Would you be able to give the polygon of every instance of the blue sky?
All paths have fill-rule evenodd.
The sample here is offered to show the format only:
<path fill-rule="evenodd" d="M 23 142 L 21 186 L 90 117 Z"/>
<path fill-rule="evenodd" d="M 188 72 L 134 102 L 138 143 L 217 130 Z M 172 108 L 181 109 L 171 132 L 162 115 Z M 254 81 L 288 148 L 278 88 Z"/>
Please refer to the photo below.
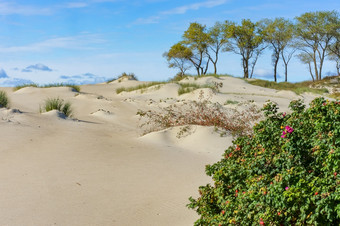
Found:
<path fill-rule="evenodd" d="M 191 0 L 187 1 L 175 0 L 78 0 L 71 1 L 61 0 L 56 1 L 46 0 L 0 0 L 0 86 L 14 86 L 21 83 L 33 82 L 41 84 L 61 82 L 88 83 L 102 82 L 110 78 L 115 77 L 123 72 L 133 72 L 141 80 L 165 80 L 172 77 L 176 74 L 176 70 L 168 68 L 162 54 L 178 41 L 191 22 L 198 22 L 210 27 L 217 21 L 231 20 L 239 23 L 244 18 L 248 18 L 255 22 L 264 18 L 284 17 L 291 19 L 306 12 L 321 10 L 340 10 L 340 2 L 336 0 L 256 0 Z M 241 76 L 242 72 L 240 56 L 230 53 L 222 53 L 218 66 L 219 73 L 225 73 Z M 298 81 L 310 79 L 307 68 L 294 58 L 289 66 L 289 81 Z M 272 76 L 272 67 L 269 49 L 261 58 L 256 67 L 256 77 Z M 335 67 L 333 63 L 325 62 L 324 74 L 335 72 Z M 283 76 L 283 63 L 279 63 L 279 75 Z"/>

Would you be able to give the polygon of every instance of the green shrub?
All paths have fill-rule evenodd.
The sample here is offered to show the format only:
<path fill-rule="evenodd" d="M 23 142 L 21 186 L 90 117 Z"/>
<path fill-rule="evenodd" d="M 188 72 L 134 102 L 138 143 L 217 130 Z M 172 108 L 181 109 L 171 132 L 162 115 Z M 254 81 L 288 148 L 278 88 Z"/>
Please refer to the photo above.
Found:
<path fill-rule="evenodd" d="M 0 108 L 7 108 L 9 104 L 9 100 L 5 91 L 0 91 Z"/>
<path fill-rule="evenodd" d="M 43 111 L 48 112 L 53 110 L 57 110 L 61 112 L 67 116 L 68 117 L 72 116 L 72 111 L 71 104 L 70 102 L 66 102 L 62 99 L 58 98 L 48 98 L 45 102 L 43 109 L 40 111 Z"/>
<path fill-rule="evenodd" d="M 290 114 L 277 113 L 277 106 L 271 103 L 265 104 L 264 111 L 266 118 L 254 127 L 254 135 L 240 137 L 235 140 L 233 145 L 226 150 L 221 161 L 206 167 L 206 174 L 213 178 L 214 184 L 199 187 L 200 198 L 195 199 L 190 197 L 189 208 L 195 209 L 200 216 L 194 225 L 324 225 L 340 225 L 340 109 L 340 101 L 329 102 L 322 98 L 317 98 L 311 102 L 310 108 L 305 109 L 301 101 L 291 101 L 290 108 L 294 111 Z"/>

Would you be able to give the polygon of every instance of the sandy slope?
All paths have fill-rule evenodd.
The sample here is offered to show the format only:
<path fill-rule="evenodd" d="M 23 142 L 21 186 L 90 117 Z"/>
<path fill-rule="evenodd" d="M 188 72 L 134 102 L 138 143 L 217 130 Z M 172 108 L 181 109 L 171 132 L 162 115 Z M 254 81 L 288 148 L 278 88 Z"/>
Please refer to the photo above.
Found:
<path fill-rule="evenodd" d="M 197 196 L 198 187 L 211 181 L 204 173 L 205 165 L 218 161 L 226 148 L 232 144 L 232 136 L 221 137 L 210 127 L 191 126 L 189 132 L 180 138 L 176 138 L 180 128 L 173 128 L 148 134 L 141 137 L 143 131 L 139 128 L 136 113 L 138 109 L 155 110 L 180 101 L 198 100 L 200 90 L 180 96 L 177 95 L 178 84 L 167 84 L 157 89 L 149 89 L 143 93 L 139 91 L 116 94 L 115 89 L 122 86 L 133 86 L 140 83 L 136 81 L 123 81 L 104 84 L 82 86 L 79 94 L 68 88 L 25 88 L 15 92 L 8 88 L 0 88 L 8 93 L 11 103 L 11 109 L 0 109 L 0 225 L 83 225 L 191 225 L 198 218 L 195 212 L 186 208 L 189 196 Z M 185 82 L 209 83 L 216 81 L 224 84 L 220 94 L 209 94 L 210 90 L 203 90 L 211 101 L 223 104 L 229 99 L 243 103 L 253 103 L 262 106 L 268 98 L 277 102 L 283 111 L 287 111 L 290 100 L 303 98 L 308 102 L 316 96 L 306 94 L 300 97 L 291 92 L 271 90 L 250 85 L 239 79 L 233 78 L 204 78 Z M 47 97 L 59 97 L 69 101 L 73 104 L 75 120 L 62 118 L 58 112 L 39 113 L 39 108 Z"/>

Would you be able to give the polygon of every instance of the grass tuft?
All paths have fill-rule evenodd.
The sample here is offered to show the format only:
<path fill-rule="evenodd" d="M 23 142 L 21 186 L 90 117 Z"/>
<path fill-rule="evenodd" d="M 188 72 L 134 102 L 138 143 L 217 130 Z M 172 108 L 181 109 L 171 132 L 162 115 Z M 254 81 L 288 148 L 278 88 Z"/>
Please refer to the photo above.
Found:
<path fill-rule="evenodd" d="M 66 102 L 62 99 L 58 98 L 49 98 L 45 100 L 45 103 L 43 109 L 41 109 L 41 113 L 43 111 L 48 112 L 53 110 L 57 110 L 61 112 L 67 116 L 67 117 L 71 117 L 72 115 L 72 111 L 71 104 L 70 102 Z"/>
<path fill-rule="evenodd" d="M 19 90 L 23 88 L 30 87 L 38 87 L 38 85 L 34 83 L 29 83 L 25 84 L 18 85 L 12 89 L 14 90 L 12 91 L 16 91 Z"/>
<path fill-rule="evenodd" d="M 53 83 L 44 85 L 40 85 L 42 86 L 32 83 L 30 84 L 25 84 L 16 86 L 13 90 L 16 91 L 26 87 L 32 87 L 43 88 L 60 87 L 70 87 L 75 92 L 80 92 L 80 86 L 72 84 L 58 83 Z"/>
<path fill-rule="evenodd" d="M 278 83 L 270 81 L 258 79 L 254 80 L 245 80 L 249 83 L 253 85 L 264 87 L 266 88 L 270 88 L 278 90 L 286 90 L 291 91 L 299 95 L 305 92 L 309 92 L 317 94 L 321 94 L 328 93 L 328 90 L 325 88 L 311 88 L 309 87 L 313 85 L 313 82 L 308 81 L 296 83 L 282 82 Z"/>
<path fill-rule="evenodd" d="M 178 95 L 183 95 L 181 94 L 189 93 L 197 89 L 205 88 L 209 88 L 213 90 L 214 91 L 218 91 L 218 84 L 213 84 L 215 85 L 210 84 L 198 85 L 200 84 L 192 83 L 176 83 L 181 86 L 178 90 Z"/>
<path fill-rule="evenodd" d="M 129 80 L 134 80 L 138 81 L 138 80 L 137 76 L 133 73 L 128 73 L 124 72 L 120 75 L 116 77 L 118 78 L 113 78 L 108 80 L 106 83 L 110 83 L 114 81 L 118 80 L 118 82 L 121 82 L 123 78 L 127 78 Z"/>
<path fill-rule="evenodd" d="M 124 91 L 127 92 L 129 92 L 137 90 L 142 90 L 142 91 L 150 87 L 154 86 L 158 86 L 157 88 L 159 89 L 160 87 L 159 85 L 165 84 L 167 82 L 151 82 L 149 83 L 141 84 L 137 86 L 129 87 L 120 87 L 116 89 L 116 93 L 118 94 Z"/>
<path fill-rule="evenodd" d="M 5 91 L 0 91 L 0 108 L 7 108 L 9 105 L 9 100 Z"/>

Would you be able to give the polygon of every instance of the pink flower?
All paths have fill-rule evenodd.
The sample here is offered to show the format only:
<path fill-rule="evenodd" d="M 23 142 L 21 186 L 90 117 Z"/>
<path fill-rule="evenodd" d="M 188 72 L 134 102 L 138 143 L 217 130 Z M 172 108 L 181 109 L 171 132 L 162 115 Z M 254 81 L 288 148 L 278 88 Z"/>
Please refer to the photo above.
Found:
<path fill-rule="evenodd" d="M 261 217 L 260 219 L 260 223 L 259 221 L 260 225 L 264 225 L 264 223 Z"/>
<path fill-rule="evenodd" d="M 288 190 L 289 188 L 290 187 L 285 187 L 285 190 Z"/>
<path fill-rule="evenodd" d="M 281 137 L 284 138 L 285 138 L 287 133 L 291 133 L 295 130 L 289 126 L 286 126 L 284 131 L 282 133 Z"/>
<path fill-rule="evenodd" d="M 294 129 L 288 126 L 286 126 L 285 129 L 288 133 L 292 133 L 294 130 Z"/>

